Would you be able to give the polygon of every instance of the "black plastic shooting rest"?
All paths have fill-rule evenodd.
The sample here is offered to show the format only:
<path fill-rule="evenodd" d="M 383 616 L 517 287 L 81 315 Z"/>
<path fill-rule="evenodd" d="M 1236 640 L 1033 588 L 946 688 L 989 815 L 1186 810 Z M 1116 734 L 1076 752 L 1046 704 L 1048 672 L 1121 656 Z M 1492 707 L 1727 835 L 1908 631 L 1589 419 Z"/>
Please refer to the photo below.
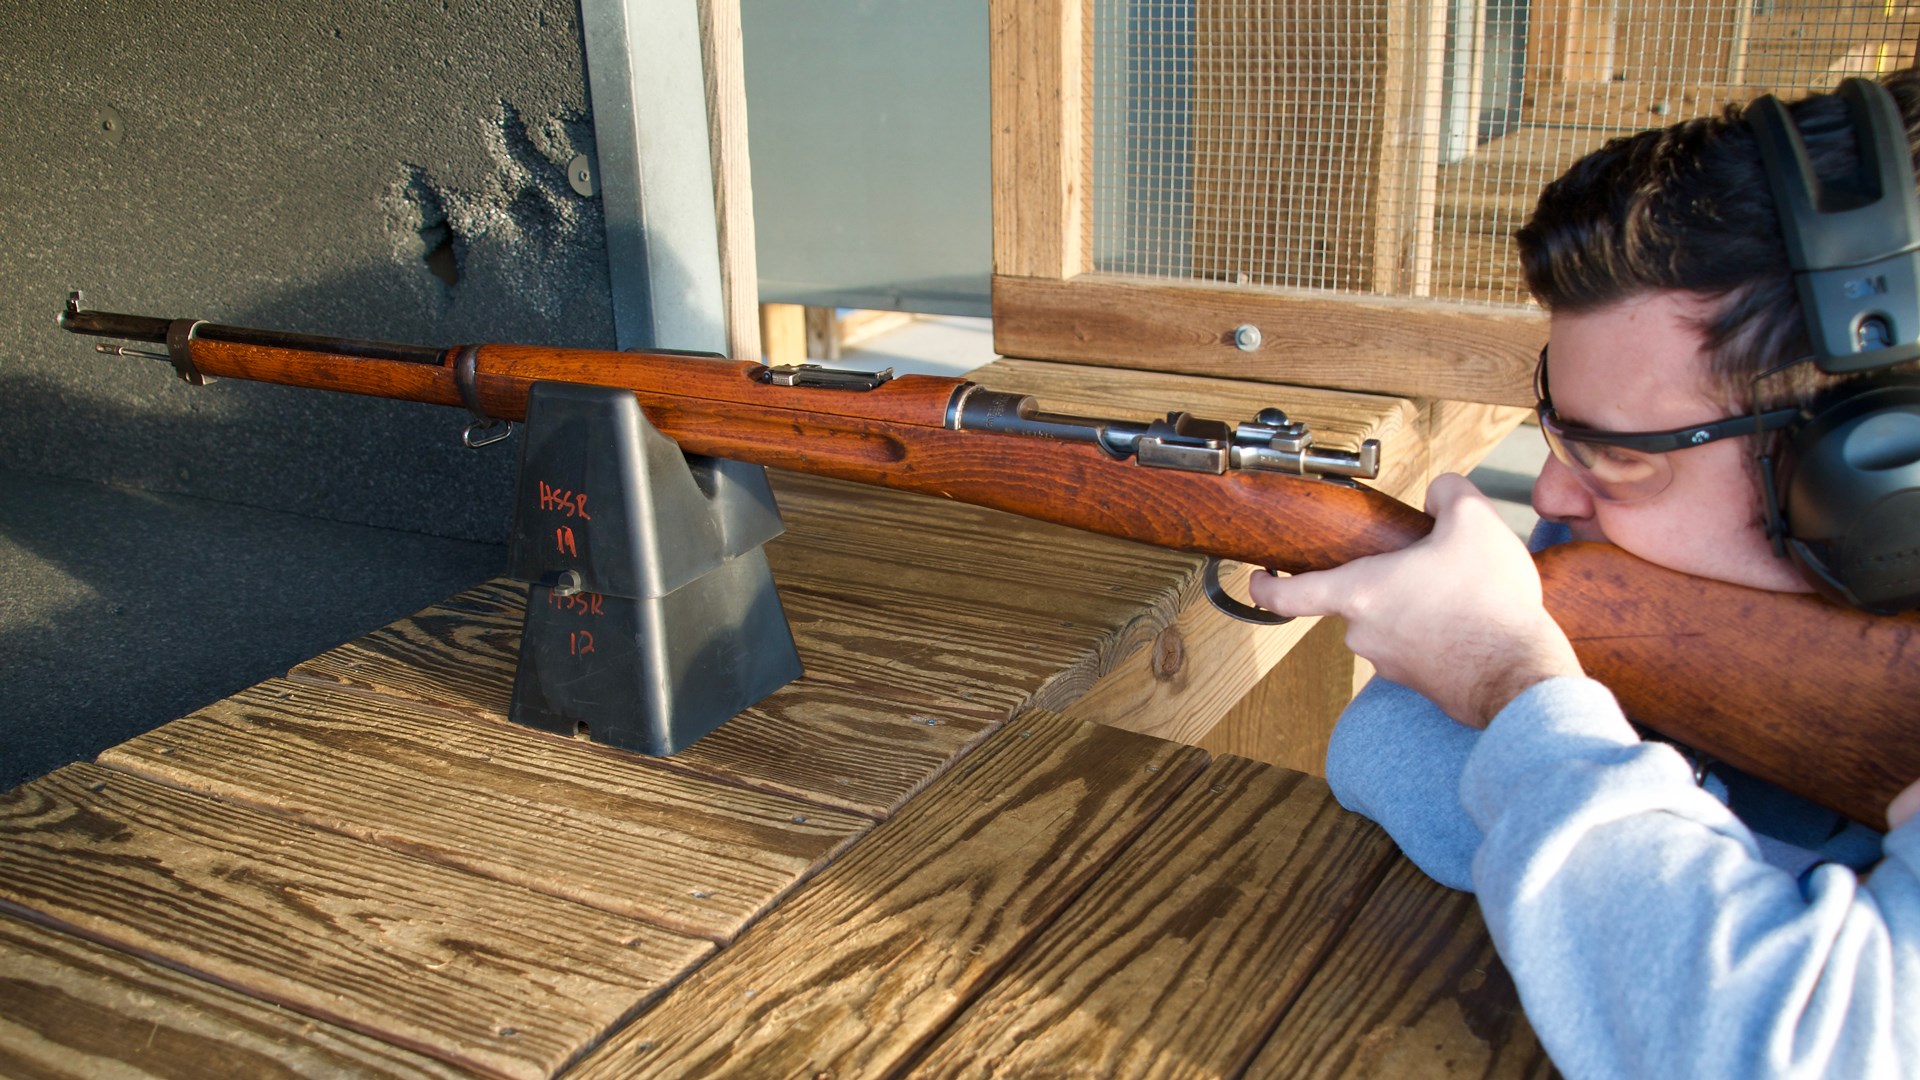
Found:
<path fill-rule="evenodd" d="M 762 546 L 784 531 L 762 467 L 686 454 L 650 424 L 631 391 L 561 383 L 539 383 L 530 388 L 509 552 L 509 574 L 531 586 L 509 719 L 515 723 L 660 757 L 680 750 L 800 675 L 802 669 Z"/>

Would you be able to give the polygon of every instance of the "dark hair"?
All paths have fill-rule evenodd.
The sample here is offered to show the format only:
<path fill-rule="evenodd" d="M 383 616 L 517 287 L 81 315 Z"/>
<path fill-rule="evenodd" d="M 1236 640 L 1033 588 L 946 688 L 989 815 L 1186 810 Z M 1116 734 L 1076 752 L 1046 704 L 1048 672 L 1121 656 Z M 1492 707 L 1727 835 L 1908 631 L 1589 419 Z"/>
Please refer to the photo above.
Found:
<path fill-rule="evenodd" d="M 1585 312 L 1653 291 L 1685 291 L 1708 301 L 1699 328 L 1711 358 L 1711 374 L 1733 409 L 1805 400 L 1836 380 L 1801 364 L 1760 402 L 1748 401 L 1752 376 L 1807 355 L 1812 348 L 1791 274 L 1778 216 L 1754 136 L 1745 121 L 1745 106 L 1729 106 L 1720 114 L 1619 138 L 1581 159 L 1544 189 L 1527 223 L 1515 234 L 1525 280 L 1534 298 L 1550 311 Z M 1838 179 L 1855 170 L 1855 143 L 1844 100 L 1824 92 L 1788 104 L 1821 180 Z M 1882 79 L 1907 119 L 1910 146 L 1920 132 L 1920 73 L 1905 69 Z"/>

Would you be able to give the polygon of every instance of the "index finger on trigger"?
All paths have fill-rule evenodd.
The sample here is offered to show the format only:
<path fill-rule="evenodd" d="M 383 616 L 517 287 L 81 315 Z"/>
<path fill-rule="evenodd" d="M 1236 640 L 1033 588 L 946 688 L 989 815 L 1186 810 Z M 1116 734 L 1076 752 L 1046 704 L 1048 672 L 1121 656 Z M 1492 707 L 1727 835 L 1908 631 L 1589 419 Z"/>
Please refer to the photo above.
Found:
<path fill-rule="evenodd" d="M 1258 571 L 1251 576 L 1248 587 L 1251 598 L 1261 607 L 1280 615 L 1298 616 L 1313 616 L 1339 613 L 1336 599 L 1340 594 L 1336 581 L 1329 580 L 1336 571 L 1323 571 L 1280 577 L 1266 571 Z"/>

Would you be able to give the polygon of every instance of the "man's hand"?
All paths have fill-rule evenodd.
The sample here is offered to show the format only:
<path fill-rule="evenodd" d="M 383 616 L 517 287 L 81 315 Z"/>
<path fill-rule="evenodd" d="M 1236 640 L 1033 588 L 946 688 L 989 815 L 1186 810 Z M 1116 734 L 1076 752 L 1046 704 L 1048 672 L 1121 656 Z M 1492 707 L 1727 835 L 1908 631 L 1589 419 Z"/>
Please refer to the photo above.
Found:
<path fill-rule="evenodd" d="M 1902 791 L 1889 804 L 1887 814 L 1890 828 L 1898 828 L 1920 811 L 1920 780 L 1917 780 Z"/>
<path fill-rule="evenodd" d="M 1386 677 L 1421 692 L 1458 721 L 1480 728 L 1520 692 L 1549 677 L 1582 672 L 1569 641 L 1544 608 L 1540 581 L 1533 560 L 1484 495 L 1462 476 L 1447 474 L 1435 479 L 1427 494 L 1427 510 L 1437 519 L 1431 535 L 1401 551 L 1360 559 L 1335 569 L 1283 578 L 1255 573 L 1250 596 L 1262 607 L 1286 615 L 1340 615 L 1348 621 L 1347 645 Z"/>

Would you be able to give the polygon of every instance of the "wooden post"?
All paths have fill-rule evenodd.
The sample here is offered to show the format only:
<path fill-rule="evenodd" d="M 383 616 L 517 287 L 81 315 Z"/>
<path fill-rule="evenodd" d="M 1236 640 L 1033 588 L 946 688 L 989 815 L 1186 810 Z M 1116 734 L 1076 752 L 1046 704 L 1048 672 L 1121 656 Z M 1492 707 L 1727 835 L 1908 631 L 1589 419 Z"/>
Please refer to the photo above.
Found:
<path fill-rule="evenodd" d="M 1618 28 L 1618 12 L 1616 0 L 1536 0 L 1529 14 L 1527 80 L 1538 87 L 1575 82 L 1606 82 L 1612 78 L 1615 70 Z M 1636 78 L 1646 78 L 1645 73 L 1636 73 Z"/>
<path fill-rule="evenodd" d="M 990 82 L 992 127 L 993 255 L 995 274 L 1059 279 L 1075 277 L 1089 265 L 1091 239 L 1086 208 L 1090 183 L 1090 131 L 1085 103 L 1088 71 L 1084 8 L 1090 0 L 990 0 Z"/>
<path fill-rule="evenodd" d="M 807 361 L 807 338 L 804 306 L 793 304 L 760 304 L 757 331 L 764 361 L 770 365 L 799 364 Z"/>
<path fill-rule="evenodd" d="M 755 241 L 739 0 L 700 0 L 700 19 L 715 193 L 715 203 L 729 356 L 739 358 L 761 356 Z"/>

